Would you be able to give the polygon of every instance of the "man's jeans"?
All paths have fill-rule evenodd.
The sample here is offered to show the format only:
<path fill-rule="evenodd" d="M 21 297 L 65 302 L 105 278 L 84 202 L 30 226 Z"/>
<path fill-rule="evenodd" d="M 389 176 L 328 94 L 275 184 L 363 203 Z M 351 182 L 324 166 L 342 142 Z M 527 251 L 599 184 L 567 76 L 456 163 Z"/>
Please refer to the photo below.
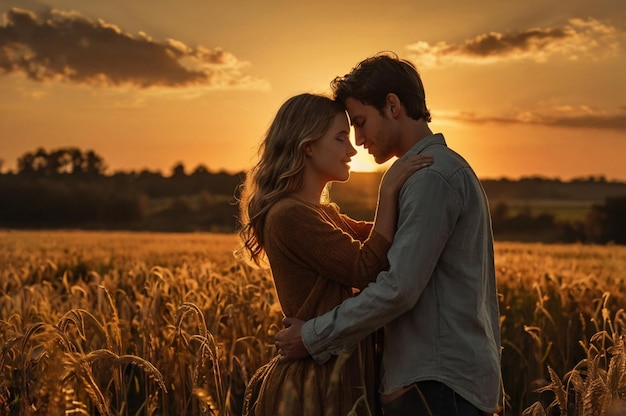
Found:
<path fill-rule="evenodd" d="M 484 412 L 475 407 L 444 384 L 436 381 L 423 381 L 414 384 L 414 388 L 412 388 L 396 399 L 383 405 L 383 412 L 384 416 L 479 416 L 484 416 Z"/>

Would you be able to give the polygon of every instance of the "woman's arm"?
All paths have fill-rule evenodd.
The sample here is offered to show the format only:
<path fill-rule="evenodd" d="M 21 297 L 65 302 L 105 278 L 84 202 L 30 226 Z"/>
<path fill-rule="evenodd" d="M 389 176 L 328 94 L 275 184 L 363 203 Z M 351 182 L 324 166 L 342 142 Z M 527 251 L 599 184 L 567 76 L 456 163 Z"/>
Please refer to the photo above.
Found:
<path fill-rule="evenodd" d="M 268 215 L 266 226 L 266 250 L 271 262 L 273 250 L 280 252 L 292 262 L 301 264 L 334 281 L 347 286 L 362 288 L 375 278 L 379 271 L 384 269 L 387 265 L 386 255 L 391 243 L 378 233 L 374 233 L 363 242 L 356 239 L 349 233 L 340 228 L 330 221 L 322 210 L 292 199 L 279 202 Z"/>
<path fill-rule="evenodd" d="M 413 155 L 397 160 L 384 175 L 379 190 L 379 196 L 373 229 L 389 241 L 392 241 L 395 233 L 397 218 L 397 203 L 398 193 L 407 179 L 415 172 L 423 168 L 430 166 L 433 162 L 432 156 L 424 155 Z"/>
<path fill-rule="evenodd" d="M 432 156 L 424 155 L 413 155 L 402 160 L 398 160 L 384 175 L 379 188 L 379 196 L 375 218 L 375 222 L 358 221 L 343 214 L 341 216 L 345 223 L 356 233 L 357 237 L 360 241 L 365 241 L 374 229 L 386 238 L 391 241 L 395 232 L 397 199 L 398 193 L 404 183 L 412 173 L 425 167 L 430 166 L 433 162 Z"/>
<path fill-rule="evenodd" d="M 339 213 L 340 217 L 355 234 L 355 238 L 362 242 L 366 241 L 369 237 L 373 226 L 373 221 L 364 221 L 356 220 L 344 214 Z"/>

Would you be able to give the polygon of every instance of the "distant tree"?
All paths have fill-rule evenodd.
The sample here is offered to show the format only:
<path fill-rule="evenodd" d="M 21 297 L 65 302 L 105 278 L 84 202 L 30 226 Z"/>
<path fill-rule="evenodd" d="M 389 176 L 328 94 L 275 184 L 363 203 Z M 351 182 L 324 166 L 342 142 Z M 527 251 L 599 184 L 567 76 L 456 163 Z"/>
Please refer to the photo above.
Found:
<path fill-rule="evenodd" d="M 45 163 L 45 159 L 47 158 L 47 154 L 43 148 L 39 148 L 34 152 L 28 152 L 23 155 L 17 160 L 18 170 L 18 174 L 27 174 L 42 173 L 42 167 Z"/>
<path fill-rule="evenodd" d="M 590 176 L 582 177 L 577 177 L 572 179 L 571 182 L 576 183 L 605 183 L 607 182 L 607 178 L 603 175 L 593 176 L 595 175 L 588 175 Z"/>
<path fill-rule="evenodd" d="M 205 175 L 210 173 L 208 168 L 204 165 L 203 164 L 199 164 L 194 170 L 192 174 L 193 175 Z"/>
<path fill-rule="evenodd" d="M 592 241 L 603 243 L 611 242 L 619 244 L 626 244 L 626 196 L 614 197 L 606 198 L 604 205 L 594 205 L 590 213 L 587 218 L 587 232 Z"/>
<path fill-rule="evenodd" d="M 18 169 L 18 174 L 33 174 L 49 176 L 63 174 L 82 175 L 86 174 L 94 176 L 104 174 L 106 167 L 103 158 L 92 150 L 84 152 L 75 147 L 69 147 L 51 150 L 49 153 L 41 147 L 34 152 L 28 152 L 21 156 L 17 161 Z"/>
<path fill-rule="evenodd" d="M 88 150 L 84 156 L 83 165 L 83 172 L 89 175 L 102 175 L 106 170 L 106 165 L 103 158 L 92 150 Z"/>
<path fill-rule="evenodd" d="M 148 169 L 143 169 L 138 175 L 139 178 L 148 180 L 151 179 L 155 180 L 158 179 L 163 179 L 163 176 L 161 172 L 157 170 L 155 171 L 151 171 Z"/>
<path fill-rule="evenodd" d="M 581 221 L 574 221 L 572 222 L 563 222 L 559 223 L 559 227 L 558 240 L 564 243 L 576 243 L 574 242 L 584 243 L 589 240 L 585 229 L 585 224 Z"/>
<path fill-rule="evenodd" d="M 67 149 L 62 149 L 63 153 L 62 155 L 64 163 L 64 168 L 66 169 L 66 173 L 71 173 L 75 175 L 86 175 L 95 176 L 104 174 L 106 167 L 103 158 L 92 150 L 83 153 L 79 148 L 69 148 Z"/>
<path fill-rule="evenodd" d="M 172 177 L 182 177 L 186 176 L 185 167 L 183 163 L 181 162 L 177 162 L 172 169 Z"/>
<path fill-rule="evenodd" d="M 492 221 L 502 223 L 510 218 L 509 205 L 504 202 L 499 202 L 492 208 L 491 213 Z"/>

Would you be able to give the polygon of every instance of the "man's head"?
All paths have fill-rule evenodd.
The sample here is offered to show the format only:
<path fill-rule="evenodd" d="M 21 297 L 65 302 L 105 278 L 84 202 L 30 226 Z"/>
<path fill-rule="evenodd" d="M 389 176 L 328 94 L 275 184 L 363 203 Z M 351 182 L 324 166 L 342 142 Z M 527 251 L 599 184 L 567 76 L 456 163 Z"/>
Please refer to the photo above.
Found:
<path fill-rule="evenodd" d="M 331 84 L 336 100 L 344 104 L 350 116 L 350 121 L 354 127 L 356 144 L 365 148 L 373 155 L 377 163 L 383 163 L 394 156 L 400 156 L 409 148 L 405 145 L 412 139 L 406 137 L 406 130 L 401 126 L 408 121 L 426 124 L 431 118 L 425 102 L 424 88 L 415 67 L 410 63 L 390 54 L 380 54 L 362 61 L 347 76 L 335 78 Z"/>
<path fill-rule="evenodd" d="M 395 54 L 385 53 L 365 59 L 354 67 L 350 73 L 342 77 L 336 77 L 331 83 L 335 99 L 345 104 L 345 100 L 350 96 L 364 104 L 373 106 L 382 113 L 389 93 L 397 95 L 408 116 L 416 120 L 423 119 L 427 122 L 431 122 L 431 115 L 426 105 L 424 88 L 420 77 L 415 67 L 408 61 L 399 59 Z"/>

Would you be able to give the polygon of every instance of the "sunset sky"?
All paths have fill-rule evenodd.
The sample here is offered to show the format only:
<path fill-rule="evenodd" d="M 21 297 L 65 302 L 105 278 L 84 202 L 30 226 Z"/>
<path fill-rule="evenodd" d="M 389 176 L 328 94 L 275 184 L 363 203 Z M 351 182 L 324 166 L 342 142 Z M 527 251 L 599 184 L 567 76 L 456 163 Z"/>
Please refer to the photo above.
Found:
<path fill-rule="evenodd" d="M 108 172 L 150 169 L 169 174 L 176 163 L 183 162 L 189 173 L 202 163 L 212 171 L 242 172 L 254 164 L 257 146 L 280 104 L 292 95 L 304 92 L 329 93 L 329 81 L 348 72 L 358 61 L 386 49 L 414 62 L 422 76 L 432 117 L 431 130 L 444 133 L 449 146 L 466 156 L 481 178 L 536 176 L 570 178 L 603 175 L 608 179 L 626 180 L 626 3 L 622 0 L 458 0 L 422 2 L 416 0 L 374 1 L 343 1 L 141 0 L 0 0 L 0 157 L 3 171 L 15 169 L 18 156 L 41 147 L 48 150 L 69 146 L 95 150 L 108 163 Z M 353 164 L 353 170 L 370 170 L 376 168 L 367 154 L 359 154 Z"/>

